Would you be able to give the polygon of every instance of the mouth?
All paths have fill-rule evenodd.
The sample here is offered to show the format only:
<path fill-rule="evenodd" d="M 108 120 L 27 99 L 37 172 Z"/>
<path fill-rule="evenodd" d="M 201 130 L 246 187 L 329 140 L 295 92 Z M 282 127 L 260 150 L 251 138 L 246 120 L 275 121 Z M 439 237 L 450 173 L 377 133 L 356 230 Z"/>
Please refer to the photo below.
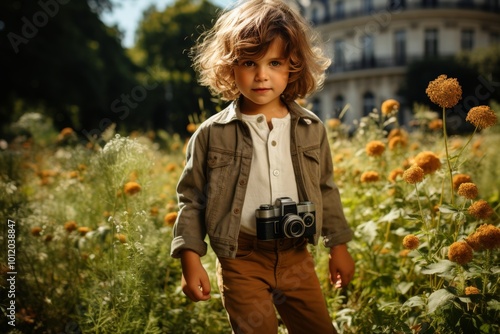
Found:
<path fill-rule="evenodd" d="M 271 90 L 270 88 L 255 88 L 251 90 L 255 92 L 258 93 L 264 93 Z"/>

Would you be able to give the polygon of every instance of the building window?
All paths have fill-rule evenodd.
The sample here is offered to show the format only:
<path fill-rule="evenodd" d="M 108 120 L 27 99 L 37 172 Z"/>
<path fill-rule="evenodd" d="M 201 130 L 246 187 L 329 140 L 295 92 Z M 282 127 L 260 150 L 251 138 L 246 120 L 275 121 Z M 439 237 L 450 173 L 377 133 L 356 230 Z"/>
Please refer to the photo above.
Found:
<path fill-rule="evenodd" d="M 341 95 L 337 95 L 334 101 L 334 107 L 333 118 L 339 118 L 340 114 L 342 111 L 345 105 L 345 101 L 343 96 Z"/>
<path fill-rule="evenodd" d="M 369 14 L 373 11 L 373 0 L 363 0 L 362 3 L 362 13 Z"/>
<path fill-rule="evenodd" d="M 406 63 L 406 31 L 404 30 L 397 30 L 394 37 L 395 39 L 395 64 L 398 65 L 405 65 Z"/>
<path fill-rule="evenodd" d="M 438 1 L 436 0 L 422 0 L 422 6 L 425 7 L 436 7 L 438 5 Z"/>
<path fill-rule="evenodd" d="M 397 10 L 402 9 L 406 7 L 406 1 L 404 0 L 389 0 L 388 4 L 388 8 L 391 10 Z"/>
<path fill-rule="evenodd" d="M 319 117 L 321 112 L 321 103 L 320 99 L 316 98 L 312 101 L 312 109 L 311 111 Z"/>
<path fill-rule="evenodd" d="M 336 2 L 335 3 L 335 8 L 334 17 L 337 18 L 344 18 L 345 16 L 345 12 L 344 1 L 338 1 Z"/>
<path fill-rule="evenodd" d="M 363 39 L 362 62 L 362 67 L 365 68 L 370 68 L 375 66 L 375 62 L 374 43 L 374 37 L 370 35 L 366 35 L 362 37 L 364 38 Z"/>
<path fill-rule="evenodd" d="M 425 32 L 425 36 L 424 55 L 427 57 L 434 57 L 438 56 L 438 30 L 436 29 L 426 29 Z"/>
<path fill-rule="evenodd" d="M 366 92 L 363 96 L 363 116 L 367 116 L 372 112 L 375 107 L 375 99 L 374 94 L 370 92 Z"/>
<path fill-rule="evenodd" d="M 334 57 L 333 61 L 334 69 L 337 71 L 341 71 L 345 70 L 345 54 L 344 56 L 345 43 L 344 41 L 339 39 L 334 41 Z"/>
<path fill-rule="evenodd" d="M 469 51 L 473 49 L 474 45 L 474 30 L 470 29 L 465 29 L 461 31 L 461 49 L 465 51 Z"/>
<path fill-rule="evenodd" d="M 490 32 L 490 38 L 489 36 L 490 42 L 491 45 L 500 43 L 500 33 L 496 32 L 492 32 L 491 34 Z"/>

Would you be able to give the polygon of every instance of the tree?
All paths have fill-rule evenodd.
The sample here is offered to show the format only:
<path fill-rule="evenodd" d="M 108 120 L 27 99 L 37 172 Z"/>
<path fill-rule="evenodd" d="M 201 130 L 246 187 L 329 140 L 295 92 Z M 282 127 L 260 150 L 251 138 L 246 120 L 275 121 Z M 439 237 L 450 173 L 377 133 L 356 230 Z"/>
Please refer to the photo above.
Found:
<path fill-rule="evenodd" d="M 167 7 L 162 11 L 158 11 L 156 7 L 150 7 L 144 14 L 137 33 L 137 40 L 135 48 L 131 51 L 135 60 L 140 67 L 148 70 L 154 77 L 153 81 L 159 86 L 152 91 L 145 104 L 149 108 L 153 109 L 153 124 L 157 127 L 165 127 L 169 129 L 184 130 L 188 123 L 188 115 L 201 113 L 200 100 L 213 111 L 216 104 L 210 106 L 211 96 L 208 90 L 197 83 L 196 75 L 191 66 L 191 61 L 188 55 L 188 51 L 194 44 L 196 39 L 202 31 L 211 27 L 214 19 L 220 9 L 206 0 L 178 0 L 172 5 Z"/>
<path fill-rule="evenodd" d="M 4 125 L 15 120 L 30 108 L 38 108 L 53 119 L 57 128 L 71 126 L 81 134 L 90 133 L 98 134 L 102 127 L 116 116 L 112 109 L 112 103 L 138 84 L 134 76 L 137 69 L 127 56 L 120 43 L 119 32 L 114 28 L 107 27 L 99 18 L 99 12 L 111 8 L 110 0 L 67 1 L 55 0 L 25 1 L 3 1 L 0 5 L 0 24 L 4 26 L 0 33 L 0 71 L 2 75 L 0 94 L 0 116 Z"/>

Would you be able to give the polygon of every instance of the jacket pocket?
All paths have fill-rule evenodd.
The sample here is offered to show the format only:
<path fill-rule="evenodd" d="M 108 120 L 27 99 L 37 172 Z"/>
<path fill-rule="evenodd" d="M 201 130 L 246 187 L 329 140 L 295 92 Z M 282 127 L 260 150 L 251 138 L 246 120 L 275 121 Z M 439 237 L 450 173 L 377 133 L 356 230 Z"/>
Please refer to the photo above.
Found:
<path fill-rule="evenodd" d="M 311 148 L 303 151 L 304 173 L 306 173 L 306 182 L 308 181 L 312 182 L 312 187 L 318 187 L 320 182 L 321 177 L 320 158 L 320 153 L 318 148 Z"/>
<path fill-rule="evenodd" d="M 209 231 L 213 229 L 216 221 L 220 218 L 218 212 L 223 212 L 228 204 L 226 203 L 221 203 L 221 201 L 228 201 L 228 192 L 235 181 L 234 180 L 231 174 L 234 169 L 234 162 L 235 158 L 233 154 L 216 151 L 209 151 L 207 158 L 207 182 L 206 187 L 208 201 L 206 214 Z"/>

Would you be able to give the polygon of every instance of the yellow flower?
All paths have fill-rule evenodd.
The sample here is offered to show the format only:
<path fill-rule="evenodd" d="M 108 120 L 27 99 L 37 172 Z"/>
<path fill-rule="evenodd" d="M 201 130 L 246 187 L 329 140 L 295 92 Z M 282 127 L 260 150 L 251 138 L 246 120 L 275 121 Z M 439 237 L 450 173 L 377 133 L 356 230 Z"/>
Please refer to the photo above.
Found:
<path fill-rule="evenodd" d="M 360 178 L 361 182 L 365 183 L 374 182 L 378 181 L 380 178 L 379 173 L 375 171 L 367 171 L 363 173 Z"/>
<path fill-rule="evenodd" d="M 453 176 L 453 184 L 454 190 L 458 190 L 459 186 L 463 183 L 472 182 L 472 180 L 470 176 L 466 174 L 457 174 Z"/>
<path fill-rule="evenodd" d="M 438 157 L 432 152 L 428 151 L 423 151 L 425 152 L 420 152 L 414 159 L 414 163 L 424 170 L 424 174 L 431 174 L 438 170 L 441 166 L 441 163 Z"/>
<path fill-rule="evenodd" d="M 475 218 L 483 220 L 488 218 L 493 215 L 494 212 L 490 205 L 484 200 L 478 200 L 470 205 L 468 209 L 468 213 Z"/>
<path fill-rule="evenodd" d="M 500 228 L 490 224 L 486 224 L 478 227 L 475 232 L 467 237 L 466 242 L 476 251 L 488 249 L 500 248 Z"/>
<path fill-rule="evenodd" d="M 132 181 L 131 182 L 127 182 L 124 186 L 123 192 L 128 195 L 133 195 L 137 193 L 141 190 L 141 186 L 136 182 Z"/>
<path fill-rule="evenodd" d="M 409 167 L 405 172 L 404 170 L 403 177 L 404 181 L 410 184 L 414 184 L 418 183 L 422 181 L 424 177 L 424 170 L 420 167 L 416 165 Z"/>
<path fill-rule="evenodd" d="M 449 260 L 457 263 L 462 265 L 466 264 L 472 260 L 473 256 L 473 250 L 469 244 L 467 242 L 463 241 L 457 241 L 459 242 L 455 242 L 451 245 L 450 246 L 448 250 L 448 256 Z"/>
<path fill-rule="evenodd" d="M 480 129 L 484 129 L 493 126 L 497 123 L 497 117 L 493 110 L 491 110 L 489 106 L 483 105 L 482 106 L 472 107 L 469 111 L 466 117 L 466 121 L 470 122 L 472 124 L 476 127 Z"/>
<path fill-rule="evenodd" d="M 67 232 L 71 233 L 73 231 L 77 229 L 77 225 L 75 221 L 69 221 L 64 224 L 64 228 Z"/>
<path fill-rule="evenodd" d="M 386 115 L 390 115 L 393 112 L 397 112 L 400 108 L 400 104 L 397 100 L 393 99 L 388 99 L 383 102 L 381 106 L 381 110 L 382 114 Z"/>
<path fill-rule="evenodd" d="M 474 183 L 470 182 L 465 182 L 460 185 L 457 191 L 457 194 L 468 199 L 473 199 L 477 197 L 478 195 L 478 189 L 476 185 Z"/>
<path fill-rule="evenodd" d="M 481 293 L 479 289 L 475 287 L 471 286 L 469 286 L 465 288 L 465 293 L 466 295 L 479 294 Z"/>
<path fill-rule="evenodd" d="M 177 212 L 170 212 L 165 215 L 164 220 L 165 226 L 173 226 L 177 218 Z"/>
<path fill-rule="evenodd" d="M 385 144 L 380 141 L 372 141 L 368 143 L 365 148 L 366 153 L 370 156 L 380 156 L 385 150 Z"/>
<path fill-rule="evenodd" d="M 411 250 L 418 248 L 420 242 L 418 237 L 412 234 L 405 236 L 403 240 L 403 245 L 406 249 Z"/>
<path fill-rule="evenodd" d="M 430 82 L 426 90 L 426 93 L 432 102 L 438 105 L 443 108 L 450 108 L 456 105 L 462 96 L 462 89 L 458 82 L 456 78 L 449 78 L 445 75 L 441 75 L 434 80 Z"/>

